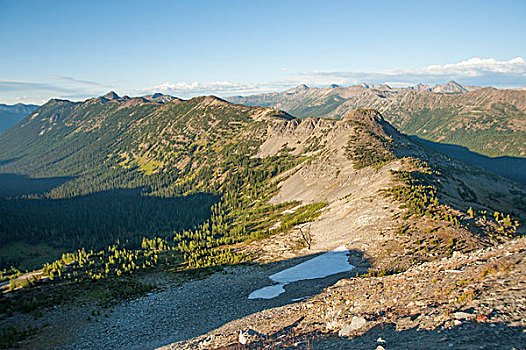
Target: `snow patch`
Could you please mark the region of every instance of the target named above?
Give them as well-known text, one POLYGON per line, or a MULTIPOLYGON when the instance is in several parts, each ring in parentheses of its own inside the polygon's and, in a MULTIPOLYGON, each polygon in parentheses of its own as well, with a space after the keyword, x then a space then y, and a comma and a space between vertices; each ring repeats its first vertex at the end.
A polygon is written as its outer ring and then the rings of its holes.
POLYGON ((250 299, 271 299, 285 292, 284 286, 297 281, 315 279, 327 277, 335 274, 352 270, 355 267, 348 262, 348 251, 345 246, 341 246, 336 249, 277 273, 268 277, 277 284, 270 286, 264 287, 253 292, 247 297, 250 299))
POLYGON ((280 284, 264 287, 255 291, 250 294, 248 298, 251 299, 270 299, 276 297, 281 294, 285 292, 284 285, 280 284))

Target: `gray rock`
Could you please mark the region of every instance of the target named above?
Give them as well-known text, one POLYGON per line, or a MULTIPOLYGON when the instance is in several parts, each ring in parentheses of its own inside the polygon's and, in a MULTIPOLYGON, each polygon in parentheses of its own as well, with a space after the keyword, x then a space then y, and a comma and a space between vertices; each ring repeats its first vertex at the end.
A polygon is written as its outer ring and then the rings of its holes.
POLYGON ((241 343, 242 345, 246 345, 248 343, 248 339, 244 332, 241 330, 239 334, 239 339, 238 337, 239 343, 241 343))
POLYGON ((357 330, 361 328, 365 325, 367 321, 362 317, 357 316, 353 316, 353 317, 350 324, 344 326, 339 332, 339 336, 341 337, 345 336, 349 336, 351 332, 357 330))
POLYGON ((261 333, 249 328, 250 329, 241 330, 239 334, 239 341, 242 345, 246 345, 246 344, 258 339, 266 337, 265 335, 261 333))
POLYGON ((464 312, 456 312, 454 313, 453 314, 453 318, 457 320, 467 320, 472 318, 473 316, 472 314, 464 312))

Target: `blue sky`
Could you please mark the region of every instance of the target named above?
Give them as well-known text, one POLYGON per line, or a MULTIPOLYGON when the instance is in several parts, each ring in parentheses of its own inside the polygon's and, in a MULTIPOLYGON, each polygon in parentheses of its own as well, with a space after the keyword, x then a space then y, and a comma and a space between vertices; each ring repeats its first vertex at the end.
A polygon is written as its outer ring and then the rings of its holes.
POLYGON ((526 1, 285 1, 199 1, 27 1, 0 0, 0 103, 30 102, 39 103, 55 97, 79 100, 114 90, 119 94, 138 95, 158 91, 184 97, 206 94, 225 96, 283 90, 302 83, 314 86, 324 86, 333 83, 348 85, 364 82, 376 84, 386 82, 397 87, 420 82, 435 84, 454 79, 463 84, 488 85, 499 87, 526 86, 526 1))

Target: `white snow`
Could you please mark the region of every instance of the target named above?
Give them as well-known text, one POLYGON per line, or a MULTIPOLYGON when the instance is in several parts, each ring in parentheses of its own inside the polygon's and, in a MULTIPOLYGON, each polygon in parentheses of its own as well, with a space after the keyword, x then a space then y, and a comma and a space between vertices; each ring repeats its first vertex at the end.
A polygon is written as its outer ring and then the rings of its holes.
POLYGON ((277 283, 275 285, 264 287, 253 292, 249 295, 248 299, 271 299, 285 292, 284 285, 302 280, 322 278, 339 273, 352 270, 355 267, 348 262, 348 250, 343 246, 314 258, 292 267, 281 271, 268 277, 273 281, 277 283))
POLYGON ((284 285, 280 284, 264 287, 255 291, 250 294, 248 298, 251 299, 270 299, 275 297, 285 292, 284 288, 284 285))
POLYGON ((291 299, 291 301, 295 302, 303 300, 308 298, 311 296, 303 296, 303 297, 291 299))

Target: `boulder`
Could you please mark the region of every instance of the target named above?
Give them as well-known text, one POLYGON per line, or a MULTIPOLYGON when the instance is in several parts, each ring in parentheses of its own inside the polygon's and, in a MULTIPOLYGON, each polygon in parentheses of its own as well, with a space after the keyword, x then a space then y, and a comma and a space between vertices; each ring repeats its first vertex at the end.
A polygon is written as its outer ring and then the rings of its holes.
POLYGON ((473 316, 472 314, 464 312, 456 312, 452 315, 454 319, 459 320, 468 320, 472 318, 473 316))
POLYGON ((249 328, 244 330, 240 330, 239 337, 238 339, 240 344, 244 345, 262 338, 266 337, 265 335, 252 329, 249 328))
POLYGON ((353 317, 350 324, 345 325, 339 332, 339 337, 348 336, 352 333, 351 332, 362 328, 367 322, 364 317, 358 316, 353 316, 353 317))

